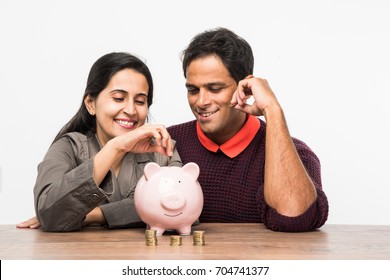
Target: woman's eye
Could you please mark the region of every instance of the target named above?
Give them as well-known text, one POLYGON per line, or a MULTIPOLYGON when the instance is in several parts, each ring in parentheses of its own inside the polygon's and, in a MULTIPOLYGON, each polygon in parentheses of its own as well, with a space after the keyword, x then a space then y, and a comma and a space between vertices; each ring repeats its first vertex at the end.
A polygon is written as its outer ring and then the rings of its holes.
POLYGON ((145 101, 143 100, 135 100, 135 103, 139 105, 144 105, 145 103, 145 101))
POLYGON ((124 98, 122 98, 114 97, 113 99, 115 100, 113 101, 120 102, 124 101, 124 98))

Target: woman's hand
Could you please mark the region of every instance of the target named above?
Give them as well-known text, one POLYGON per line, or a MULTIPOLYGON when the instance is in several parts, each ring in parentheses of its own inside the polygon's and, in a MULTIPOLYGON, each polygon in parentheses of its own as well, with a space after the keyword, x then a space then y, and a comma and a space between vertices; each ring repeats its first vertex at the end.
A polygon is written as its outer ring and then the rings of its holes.
POLYGON ((36 216, 33 217, 27 220, 16 225, 17 228, 25 228, 36 229, 40 227, 40 223, 36 216))
POLYGON ((174 148, 172 140, 164 125, 151 125, 147 124, 109 140, 105 146, 94 156, 94 172, 93 177, 97 186, 99 186, 108 172, 112 169, 116 175, 119 172, 122 160, 125 154, 129 152, 136 153, 156 152, 169 157, 173 155, 173 150, 174 148))
POLYGON ((165 126, 157 124, 153 125, 149 124, 146 124, 130 132, 126 133, 111 140, 124 153, 130 152, 134 153, 138 153, 155 152, 168 156, 173 156, 173 145, 172 140, 165 126))
POLYGON ((106 224, 106 220, 102 211, 100 207, 95 207, 92 211, 87 214, 83 224, 84 227, 93 224, 97 224, 102 225, 106 224))

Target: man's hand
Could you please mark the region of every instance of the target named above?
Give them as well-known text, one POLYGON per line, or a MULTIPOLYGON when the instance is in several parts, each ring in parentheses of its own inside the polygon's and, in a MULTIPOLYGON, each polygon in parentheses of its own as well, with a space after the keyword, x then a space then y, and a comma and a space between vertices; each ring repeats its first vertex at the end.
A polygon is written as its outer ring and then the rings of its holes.
POLYGON ((267 81, 267 80, 249 75, 244 79, 239 82, 237 89, 232 96, 231 105, 236 109, 252 115, 259 116, 263 115, 266 117, 265 111, 269 108, 275 107, 275 106, 279 107, 280 106, 275 95, 274 94, 267 81), (252 97, 254 98, 253 104, 246 104, 247 100, 252 97))

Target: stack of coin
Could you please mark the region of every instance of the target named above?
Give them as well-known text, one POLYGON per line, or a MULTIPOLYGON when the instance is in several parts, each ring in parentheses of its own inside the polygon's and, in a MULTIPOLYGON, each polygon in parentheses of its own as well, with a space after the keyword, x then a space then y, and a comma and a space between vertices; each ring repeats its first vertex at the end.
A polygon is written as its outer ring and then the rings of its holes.
POLYGON ((182 244, 182 237, 178 235, 172 235, 170 238, 170 245, 173 246, 181 246, 182 244))
POLYGON ((156 230, 147 230, 145 231, 145 235, 146 245, 149 246, 156 246, 157 244, 157 239, 156 230))
POLYGON ((193 245, 196 246, 201 246, 205 245, 205 241, 204 236, 205 231, 202 231, 198 230, 193 232, 193 245))

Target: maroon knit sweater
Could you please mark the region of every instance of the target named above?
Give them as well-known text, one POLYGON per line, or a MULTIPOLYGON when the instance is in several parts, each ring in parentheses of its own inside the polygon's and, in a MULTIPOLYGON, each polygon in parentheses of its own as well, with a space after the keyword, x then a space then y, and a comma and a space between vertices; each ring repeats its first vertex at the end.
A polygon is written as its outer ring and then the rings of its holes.
POLYGON ((293 139, 295 146, 308 173, 316 186, 318 195, 317 199, 307 211, 298 217, 289 217, 278 214, 275 210, 268 206, 264 199, 263 191, 264 183, 265 143, 266 123, 259 119, 261 126, 253 141, 243 152, 234 158, 230 158, 219 150, 215 153, 208 150, 200 143, 196 131, 196 121, 175 125, 168 128, 171 137, 177 141, 176 146, 184 164, 190 162, 196 162, 200 168, 200 174, 198 179, 202 187, 204 198, 204 207, 200 217, 200 222, 252 223, 263 223, 267 228, 277 231, 295 232, 312 230, 321 227, 327 219, 328 213, 328 203, 326 195, 322 190, 321 179, 320 163, 317 157, 306 144, 299 140, 293 139))

